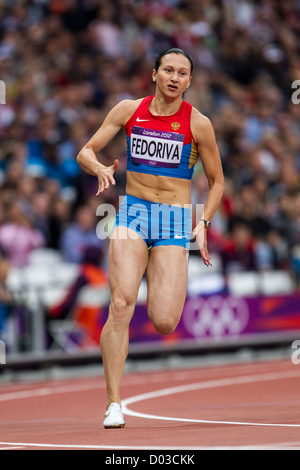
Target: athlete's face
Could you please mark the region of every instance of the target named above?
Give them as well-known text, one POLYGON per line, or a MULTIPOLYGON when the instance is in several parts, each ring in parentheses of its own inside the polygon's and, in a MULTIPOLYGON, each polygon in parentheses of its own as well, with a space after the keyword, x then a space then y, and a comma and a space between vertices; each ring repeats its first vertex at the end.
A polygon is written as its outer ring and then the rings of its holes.
POLYGON ((172 53, 162 57, 160 66, 158 71, 153 70, 153 78, 160 92, 168 96, 176 98, 184 93, 189 86, 191 81, 191 67, 190 62, 184 55, 172 53))

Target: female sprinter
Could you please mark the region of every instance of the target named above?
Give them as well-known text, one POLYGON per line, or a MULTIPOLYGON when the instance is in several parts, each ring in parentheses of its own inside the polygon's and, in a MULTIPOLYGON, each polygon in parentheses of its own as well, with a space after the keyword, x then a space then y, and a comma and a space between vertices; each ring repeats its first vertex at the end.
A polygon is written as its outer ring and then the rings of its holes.
POLYGON ((193 68, 192 58, 186 52, 179 49, 170 49, 158 55, 153 72, 153 80, 156 85, 155 95, 136 100, 125 100, 116 105, 108 114, 101 127, 78 154, 77 160, 84 171, 98 178, 99 184, 98 195, 115 183, 114 174, 120 164, 116 159, 111 167, 103 166, 96 156, 123 127, 127 135, 127 176, 126 195, 121 203, 109 249, 109 281, 111 297, 108 319, 102 331, 100 342, 107 389, 107 407, 103 424, 105 428, 119 428, 125 426, 120 397, 120 385, 129 346, 129 325, 134 312, 141 279, 146 274, 148 315, 158 332, 167 336, 176 329, 181 316, 186 296, 188 269, 188 253, 192 230, 191 223, 191 210, 183 206, 191 205, 191 177, 199 155, 209 184, 203 218, 192 231, 196 237, 204 264, 210 266, 206 237, 206 232, 216 211, 220 205, 223 193, 223 172, 214 132, 210 120, 182 99, 183 95, 190 85, 193 68), (172 210, 173 218, 169 216, 172 210))

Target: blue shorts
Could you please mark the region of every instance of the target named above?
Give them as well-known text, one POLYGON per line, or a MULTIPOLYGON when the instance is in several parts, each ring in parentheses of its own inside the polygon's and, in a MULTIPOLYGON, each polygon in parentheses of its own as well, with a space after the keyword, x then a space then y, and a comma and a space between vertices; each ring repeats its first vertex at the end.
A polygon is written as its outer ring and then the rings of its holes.
POLYGON ((192 227, 192 212, 191 207, 182 207, 157 203, 149 201, 126 194, 121 204, 116 219, 115 226, 122 226, 127 227, 135 231, 145 242, 149 248, 164 245, 172 245, 181 246, 189 250, 192 227))

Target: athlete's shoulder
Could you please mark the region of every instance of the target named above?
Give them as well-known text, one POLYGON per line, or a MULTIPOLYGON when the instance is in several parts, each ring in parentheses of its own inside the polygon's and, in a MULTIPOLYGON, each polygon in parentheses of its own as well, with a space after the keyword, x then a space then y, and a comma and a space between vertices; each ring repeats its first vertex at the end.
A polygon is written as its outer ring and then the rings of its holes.
POLYGON ((192 106, 191 119, 191 128, 194 135, 197 134, 206 135, 204 134, 212 130, 212 124, 210 119, 199 111, 199 110, 193 107, 192 106))
POLYGON ((125 99, 119 102, 117 106, 120 108, 118 109, 126 109, 132 111, 133 109, 133 111, 137 109, 144 99, 145 98, 141 98, 139 99, 133 100, 129 99, 125 99))
POLYGON ((199 111, 196 108, 192 107, 191 118, 191 130, 196 142, 200 143, 206 138, 210 135, 213 136, 214 133, 212 124, 210 119, 199 111))
POLYGON ((121 121, 123 126, 125 126, 128 121, 137 110, 141 104, 143 102, 144 98, 140 98, 135 100, 127 99, 121 101, 114 107, 114 111, 119 117, 121 121))
POLYGON ((115 105, 113 109, 117 112, 122 114, 123 115, 131 115, 136 111, 143 100, 143 99, 132 100, 130 99, 125 99, 121 101, 116 105, 115 105))
POLYGON ((191 123, 198 125, 196 126, 206 127, 211 125, 211 122, 209 118, 201 113, 199 110, 192 106, 191 117, 191 123))

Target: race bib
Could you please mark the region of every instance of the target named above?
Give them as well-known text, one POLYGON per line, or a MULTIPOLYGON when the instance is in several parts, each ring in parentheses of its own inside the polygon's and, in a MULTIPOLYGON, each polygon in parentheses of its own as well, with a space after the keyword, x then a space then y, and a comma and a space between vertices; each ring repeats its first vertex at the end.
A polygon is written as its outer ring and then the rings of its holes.
POLYGON ((184 139, 184 135, 171 132, 152 130, 134 126, 132 130, 131 139, 131 159, 133 163, 140 164, 144 164, 161 167, 172 168, 178 168, 181 160, 184 139))

